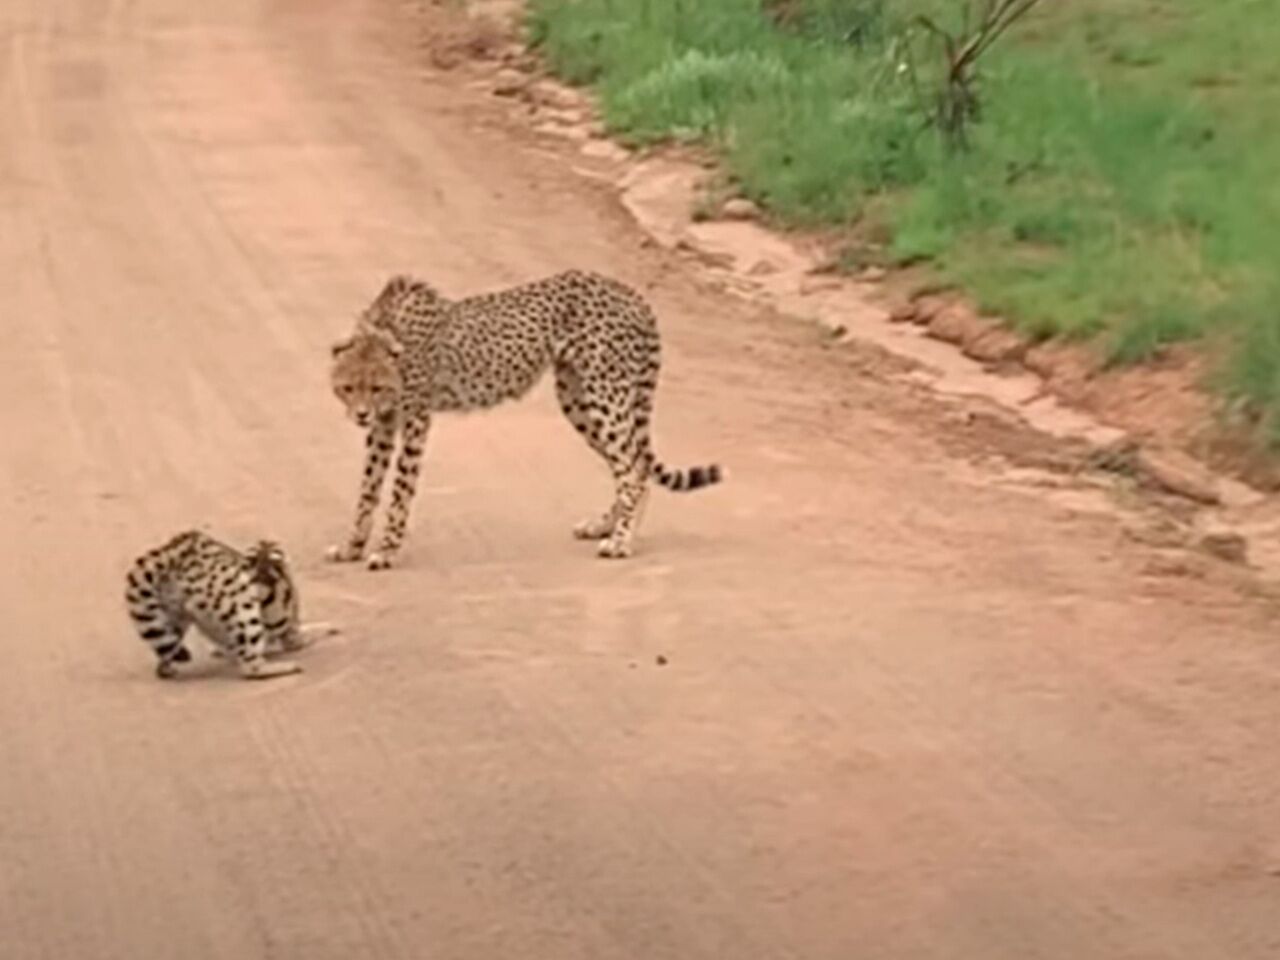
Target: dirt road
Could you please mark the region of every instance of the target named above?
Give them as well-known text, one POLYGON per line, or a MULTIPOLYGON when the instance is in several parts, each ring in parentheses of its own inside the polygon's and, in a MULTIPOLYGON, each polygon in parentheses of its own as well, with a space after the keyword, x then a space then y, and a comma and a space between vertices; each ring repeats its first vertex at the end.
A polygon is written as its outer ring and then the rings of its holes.
POLYGON ((857 350, 824 351, 808 330, 704 290, 674 262, 646 249, 608 195, 501 128, 478 93, 423 69, 411 13, 385 0, 11 0, 0 15, 0 323, 4 333, 0 404, 0 643, 0 955, 9 960, 490 959, 591 960, 1259 959, 1280 954, 1280 645, 1265 610, 1212 581, 1148 576, 1149 556, 1121 536, 1116 518, 1008 483, 948 433, 958 429, 857 350), (319 560, 349 519, 361 445, 325 388, 326 349, 390 271, 410 268, 461 294, 573 265, 609 271, 646 288, 663 316, 667 358, 656 426, 659 452, 672 463, 723 461, 731 482, 688 499, 655 493, 635 560, 604 564, 567 532, 608 498, 608 480, 542 391, 522 406, 437 426, 403 567, 382 575, 319 560), (346 633, 307 652, 303 676, 256 686, 222 674, 161 685, 121 610, 122 568, 139 549, 197 522, 238 540, 270 533, 288 544, 305 587, 308 617, 338 621, 346 633))

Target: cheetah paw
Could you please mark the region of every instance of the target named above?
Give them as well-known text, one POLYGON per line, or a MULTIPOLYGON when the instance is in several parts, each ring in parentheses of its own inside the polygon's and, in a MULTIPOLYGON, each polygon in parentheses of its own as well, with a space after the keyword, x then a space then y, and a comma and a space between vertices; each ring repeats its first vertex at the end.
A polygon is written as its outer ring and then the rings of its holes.
POLYGON ((601 540, 612 535, 614 528, 613 522, 608 518, 598 518, 582 521, 573 527, 573 535, 575 539, 584 540, 601 540))
POLYGON ((326 560, 333 563, 345 563, 359 561, 363 554, 363 548, 349 544, 330 546, 325 552, 326 560))
POLYGON ((601 541, 597 550, 598 557, 606 559, 623 559, 631 556, 632 550, 630 542, 618 540, 615 537, 601 541))
POLYGON ((392 554, 385 553, 380 550, 371 554, 366 561, 367 568, 372 571, 377 571, 386 570, 392 567, 394 558, 392 554))
POLYGON ((273 661, 260 661, 242 666, 241 671, 243 678, 249 680, 256 680, 267 679, 301 673, 303 668, 295 662, 284 660, 275 660, 273 661))

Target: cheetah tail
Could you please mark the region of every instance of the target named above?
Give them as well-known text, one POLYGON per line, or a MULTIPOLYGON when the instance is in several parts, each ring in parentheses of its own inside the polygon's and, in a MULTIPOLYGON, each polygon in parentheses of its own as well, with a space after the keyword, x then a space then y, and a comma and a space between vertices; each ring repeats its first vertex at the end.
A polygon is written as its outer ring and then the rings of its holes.
POLYGON ((661 486, 676 492, 688 492, 719 483, 723 478, 722 468, 717 464, 695 467, 684 470, 670 469, 655 461, 651 474, 661 486))

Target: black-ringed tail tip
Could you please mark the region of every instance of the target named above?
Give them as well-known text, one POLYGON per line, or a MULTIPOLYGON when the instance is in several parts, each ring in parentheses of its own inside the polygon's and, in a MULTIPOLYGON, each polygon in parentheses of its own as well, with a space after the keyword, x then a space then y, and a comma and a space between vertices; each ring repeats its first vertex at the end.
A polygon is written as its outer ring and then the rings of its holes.
POLYGON ((725 477, 725 472, 719 464, 713 464, 685 469, 670 469, 661 464, 655 464, 653 470, 654 479, 666 489, 676 492, 689 492, 720 483, 725 477))

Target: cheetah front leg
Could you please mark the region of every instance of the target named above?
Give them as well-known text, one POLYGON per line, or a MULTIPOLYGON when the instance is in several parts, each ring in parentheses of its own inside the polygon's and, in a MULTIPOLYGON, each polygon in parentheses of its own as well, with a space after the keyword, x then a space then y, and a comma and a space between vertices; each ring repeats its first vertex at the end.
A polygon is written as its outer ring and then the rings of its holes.
POLYGON ((370 570, 380 570, 388 568, 393 564, 404 540, 412 502, 415 495, 421 464, 431 420, 426 415, 406 418, 402 430, 403 444, 397 463, 397 474, 393 485, 392 500, 388 510, 386 527, 377 551, 370 555, 367 564, 370 570))
POLYGON ((380 499, 385 477, 395 444, 396 420, 394 416, 385 416, 378 419, 370 429, 366 439, 366 457, 353 530, 346 543, 332 546, 325 554, 331 562, 353 562, 362 558, 372 530, 374 515, 380 499))

